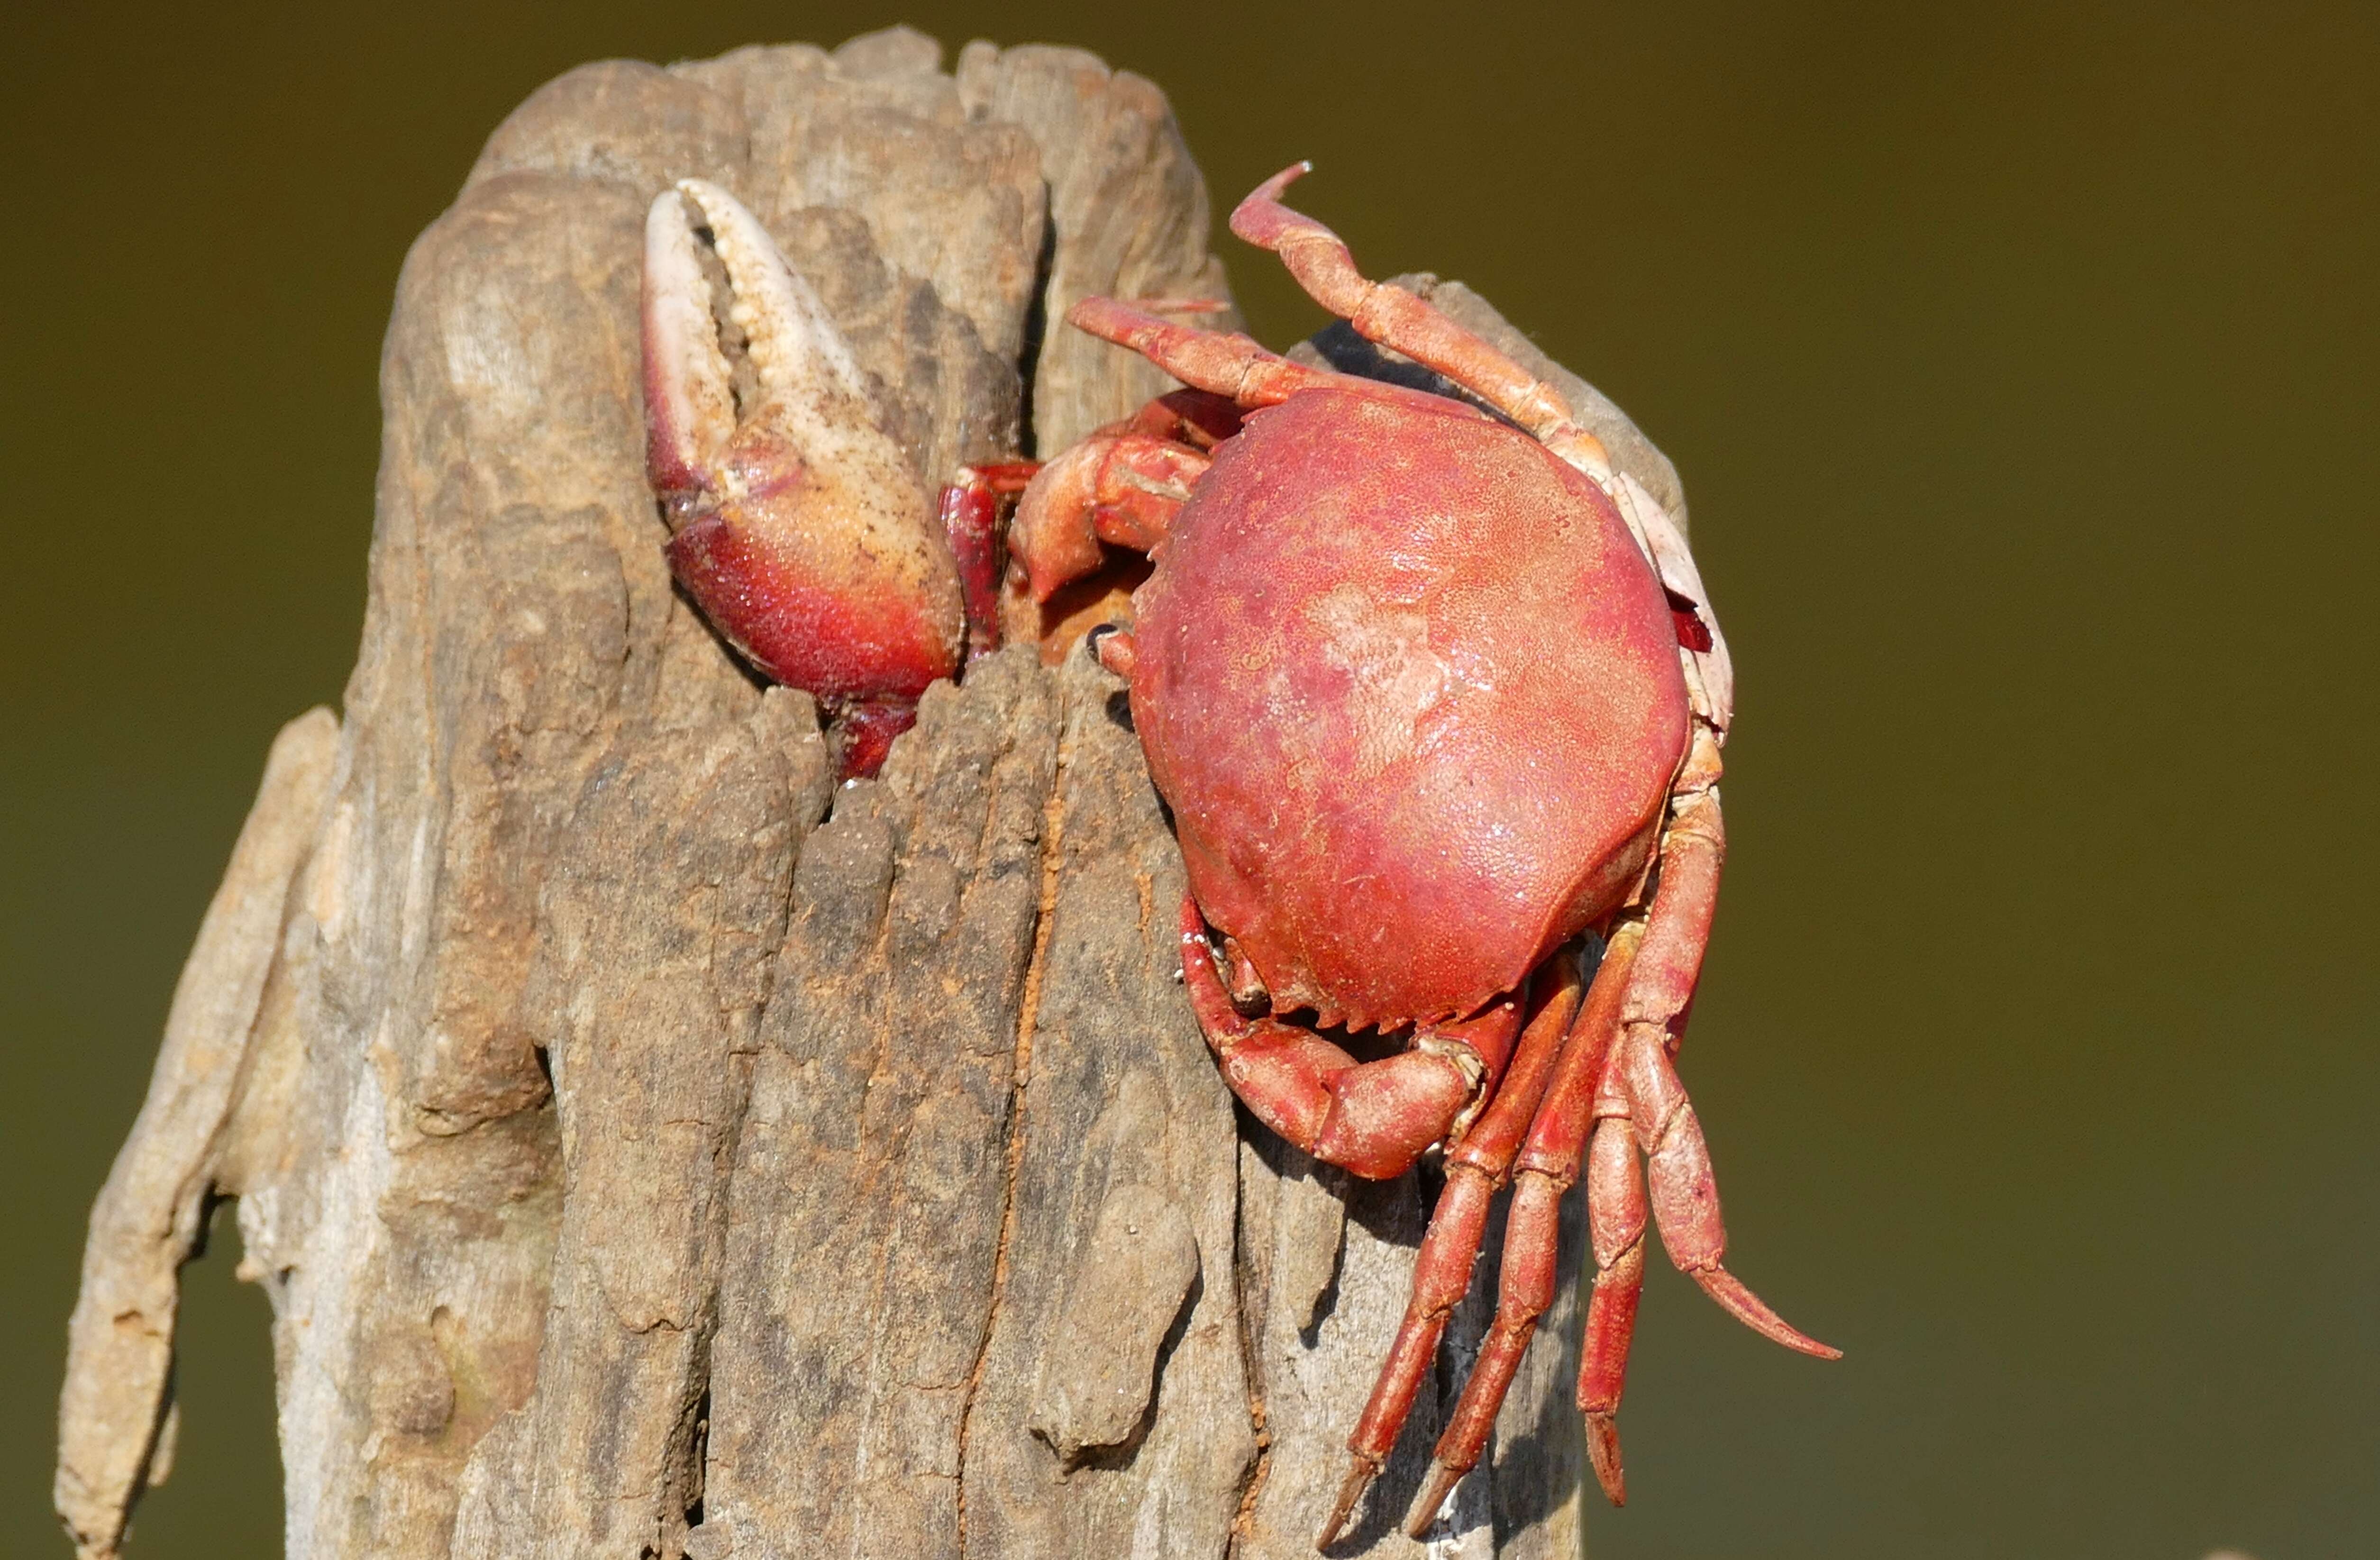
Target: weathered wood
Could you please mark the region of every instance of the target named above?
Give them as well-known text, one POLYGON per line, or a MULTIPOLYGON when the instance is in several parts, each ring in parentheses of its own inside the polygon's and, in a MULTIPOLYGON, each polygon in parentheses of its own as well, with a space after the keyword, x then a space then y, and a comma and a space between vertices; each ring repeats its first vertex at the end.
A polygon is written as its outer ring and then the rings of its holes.
MULTIPOLYGON (((1071 49, 967 46, 948 76, 931 42, 899 29, 827 50, 772 46, 674 67, 591 65, 540 89, 495 132, 458 199, 407 257, 382 368, 385 424, 364 644, 340 720, 316 710, 285 732, 177 994, 149 1099, 94 1213, 62 1414, 57 1503, 85 1556, 115 1554, 134 1501, 170 1464, 174 1285, 212 1196, 237 1196, 246 1264, 273 1300, 290 1556, 1302 1555, 1340 1474, 1345 1435, 1398 1316, 1425 1213, 1420 1179, 1367 1186, 1318 1168, 1236 1116, 1177 987, 1180 865, 1115 682, 1081 656, 1052 671, 1020 647, 932 692, 880 780, 833 790, 808 698, 758 686, 672 590, 642 464, 637 302, 644 206, 672 177, 700 174, 739 193, 820 289, 926 481, 965 460, 1055 449, 1165 386, 1155 369, 1050 322, 1082 294, 1221 293, 1203 186, 1156 87, 1071 49)), ((1464 1484, 1435 1554, 1573 1555, 1579 1467, 1566 1300, 1524 1368, 1490 1467, 1464 1484)), ((1484 1316, 1492 1263, 1459 1323, 1445 1371, 1342 1554, 1417 1553, 1394 1529, 1484 1316)), ((1621 458, 1667 500, 1675 475, 1609 405, 1566 376, 1621 458)), ((1557 375, 1476 298, 1449 284, 1439 300, 1557 375)), ((1318 347, 1368 372, 1406 372, 1340 331, 1318 347)))
POLYGON ((338 729, 334 717, 318 708, 291 722, 273 743, 259 793, 176 988, 151 1090, 92 1211, 78 1302, 69 1324, 71 1367, 62 1394, 55 1505, 79 1541, 93 1548, 113 1547, 131 1496, 170 1469, 176 1416, 167 1395, 178 1299, 177 1270, 202 1239, 209 1201, 220 1176, 250 1038, 260 1022, 291 880, 318 830, 338 729))

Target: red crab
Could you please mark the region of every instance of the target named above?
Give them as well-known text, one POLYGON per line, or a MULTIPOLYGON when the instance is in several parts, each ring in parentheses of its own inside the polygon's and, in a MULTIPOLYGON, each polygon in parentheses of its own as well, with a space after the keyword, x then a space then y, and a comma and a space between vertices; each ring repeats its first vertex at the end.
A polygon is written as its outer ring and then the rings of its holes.
MULTIPOLYGON (((1278 253, 1306 291, 1367 337, 1434 369, 1488 406, 1290 363, 1243 336, 1205 333, 1100 297, 1075 306, 1075 325, 1141 353, 1188 385, 1056 456, 1023 491, 1010 545, 1036 600, 1102 567, 1105 543, 1149 554, 1132 627, 1098 640, 1099 659, 1125 679, 1153 780, 1172 809, 1190 888, 1181 911, 1184 982, 1228 1083, 1263 1121, 1307 1153, 1366 1177, 1393 1177, 1442 1143, 1448 1178, 1418 1258, 1408 1312, 1350 1443, 1353 1466, 1317 1545, 1331 1543, 1392 1447, 1474 1265, 1494 1191, 1513 1184, 1497 1317, 1407 1518, 1417 1536, 1478 1457, 1552 1287, 1559 1202, 1585 1166, 1596 1266, 1579 1388, 1597 1476, 1615 1503, 1624 1495, 1614 1422, 1642 1278, 1648 1210, 1674 1262, 1739 1319, 1782 1345, 1830 1358, 1730 1276, 1708 1150, 1673 1065, 1708 934, 1723 844, 1717 781, 1732 699, 1730 665, 1682 534, 1545 383, 1407 291, 1366 282, 1336 236, 1278 200, 1303 163, 1265 183, 1232 213, 1233 232, 1278 253), (1318 1028, 1408 1033, 1396 1054, 1361 1063, 1318 1028), (1578 949, 1591 933, 1604 950, 1586 982, 1578 949)), ((926 505, 857 404, 857 378, 814 300, 731 200, 691 181, 734 285, 764 396, 737 426, 678 197, 656 204, 646 288, 654 483, 686 524, 671 543, 681 579, 747 655, 856 720, 956 666, 959 584, 925 520, 926 505)), ((952 489, 956 540, 987 560, 994 496, 1030 468, 1002 466, 952 489)), ((986 563, 964 593, 979 612, 990 600, 986 563)))
POLYGON ((1729 1273, 1708 1150, 1672 1063, 1708 934, 1723 844, 1717 783, 1732 694, 1728 659, 1683 538, 1650 493, 1619 471, 1551 388, 1408 292, 1365 281, 1337 236, 1278 200, 1303 163, 1265 183, 1232 213, 1233 233, 1278 253, 1306 291, 1367 337, 1435 369, 1494 409, 1293 365, 1243 337, 1203 334, 1100 298, 1075 307, 1075 325, 1144 354, 1190 387, 1056 457, 1024 494, 1012 543, 1039 599, 1098 560, 1101 541, 1148 550, 1155 571, 1135 595, 1135 626, 1099 644, 1100 659, 1124 678, 1154 781, 1173 810, 1191 889, 1181 917, 1190 998, 1231 1085, 1263 1121, 1309 1153, 1365 1176, 1393 1176, 1443 1141, 1449 1179, 1420 1254, 1409 1312, 1350 1445, 1354 1465, 1318 1542, 1330 1543, 1393 1445, 1448 1315, 1467 1287, 1493 1190, 1514 1179, 1498 1316, 1408 1518, 1417 1535, 1478 1457, 1523 1350, 1551 1296, 1558 1201, 1586 1158, 1597 1273, 1580 1385, 1597 1475, 1613 1501, 1623 1494, 1614 1423, 1641 1278, 1647 1203, 1635 1155, 1649 1161, 1652 1212, 1674 1262, 1738 1318, 1788 1348, 1835 1354, 1788 1325, 1729 1273), (1411 1031, 1403 1051, 1367 1063, 1284 1014, 1303 1010, 1319 1026, 1411 1031), (1570 946, 1593 929, 1606 950, 1582 1001, 1570 946))

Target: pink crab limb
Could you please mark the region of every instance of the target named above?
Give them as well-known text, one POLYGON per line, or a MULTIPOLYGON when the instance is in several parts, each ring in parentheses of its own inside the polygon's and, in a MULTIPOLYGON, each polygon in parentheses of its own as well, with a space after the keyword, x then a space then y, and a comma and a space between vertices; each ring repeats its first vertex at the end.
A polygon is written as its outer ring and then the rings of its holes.
POLYGON ((1453 1487, 1479 1460, 1521 1360, 1555 1293, 1560 1200, 1576 1179, 1597 1084, 1607 1067, 1638 946, 1639 926, 1633 920, 1616 927, 1516 1156, 1495 1317, 1453 1413, 1434 1449, 1431 1468, 1406 1515, 1408 1533, 1426 1531, 1453 1487))
POLYGON ((1245 335, 1205 332, 1162 320, 1135 308, 1103 297, 1090 296, 1079 300, 1067 313, 1069 322, 1089 333, 1128 348, 1149 359, 1185 384, 1229 399, 1243 408, 1274 405, 1299 390, 1340 382, 1347 377, 1298 365, 1272 353, 1245 335))
POLYGON ((1585 1418, 1590 1460, 1608 1499, 1615 1506, 1625 1505, 1625 1484, 1616 1425, 1643 1281, 1647 1210, 1634 1137, 1624 1114, 1599 1118, 1588 1144, 1588 1205, 1590 1238, 1596 1276, 1584 1332, 1576 1399, 1585 1418))
POLYGON ((1241 202, 1229 222, 1234 235, 1275 252, 1307 294, 1369 340, 1400 352, 1477 394, 1551 448, 1599 478, 1610 473, 1609 458, 1599 441, 1577 423, 1571 408, 1556 389, 1531 375, 1512 358, 1410 291, 1363 277, 1343 240, 1324 224, 1281 203, 1280 196, 1312 165, 1301 161, 1270 178, 1241 202))
POLYGON ((1473 1018, 1423 1027, 1404 1052, 1362 1064, 1310 1029, 1271 1018, 1245 1019, 1232 1008, 1218 973, 1204 921, 1194 901, 1185 895, 1181 913, 1184 981, 1199 1027, 1216 1053, 1227 1083, 1259 1119, 1303 1151, 1370 1179, 1401 1175, 1423 1151, 1444 1137, 1466 1107, 1494 1084, 1511 1056, 1520 1027, 1519 1002, 1508 996, 1473 1018))
POLYGON ((1227 299, 1199 296, 1142 296, 1128 300, 1135 308, 1154 314, 1217 314, 1230 311, 1232 305, 1227 299))
POLYGON ((1826 1359, 1840 1353, 1791 1327, 1721 1265, 1726 1240, 1707 1145, 1670 1057, 1690 1010, 1712 923, 1724 853, 1724 828, 1717 785, 1720 768, 1717 737, 1698 728, 1672 796, 1670 822, 1660 846, 1660 877, 1627 1000, 1621 1059, 1633 1131, 1646 1156, 1654 1219, 1674 1264, 1744 1324, 1788 1348, 1826 1359))
POLYGON ((1010 538, 1011 551, 1025 572, 1028 590, 1036 601, 1046 601, 1067 583, 1097 570, 1103 562, 1102 542, 1149 553, 1162 541, 1172 518, 1212 460, 1207 453, 1167 437, 1127 431, 1099 433, 1069 448, 1043 467, 1019 502, 1010 538))
POLYGON ((1532 1014, 1523 1031, 1508 1070, 1477 1120, 1446 1155, 1447 1178, 1415 1262, 1408 1307, 1360 1420, 1347 1441, 1352 1461, 1336 1503, 1316 1541, 1318 1549, 1332 1542, 1397 1442, 1424 1376, 1433 1366, 1447 1321, 1468 1289, 1493 1194, 1503 1184, 1514 1154, 1569 1037, 1581 996, 1576 962, 1566 950, 1543 965, 1532 985, 1532 1014))
POLYGON ((1451 417, 1477 417, 1481 414, 1464 403, 1367 378, 1305 367, 1272 353, 1245 335, 1205 332, 1156 318, 1136 308, 1100 296, 1081 298, 1069 312, 1068 320, 1080 329, 1138 353, 1189 386, 1224 399, 1247 412, 1280 404, 1302 391, 1329 389, 1451 417))
MULTIPOLYGON (((678 580, 718 631, 767 676, 813 694, 835 727, 845 711, 869 707, 864 722, 874 734, 900 723, 898 707, 957 668, 965 624, 958 565, 937 526, 935 508, 899 446, 881 428, 861 371, 812 288, 787 261, 757 219, 722 188, 691 178, 661 194, 648 212, 643 300, 649 477, 674 533, 666 549, 678 580), (731 294, 728 314, 742 337, 750 396, 740 405, 738 376, 721 340, 700 246, 706 232, 731 294)), ((883 744, 855 730, 837 732, 847 773, 859 773, 883 744)))
POLYGON ((1660 1033, 1633 1025, 1623 1038, 1623 1065, 1631 1103, 1631 1125, 1645 1152, 1655 1222, 1673 1264, 1696 1281, 1714 1300, 1750 1328, 1783 1347, 1821 1359, 1840 1359, 1840 1351, 1795 1330, 1722 1264, 1727 1241, 1708 1147, 1660 1033))
POLYGON ((1647 1213, 1673 1263, 1735 1318, 1783 1347, 1820 1358, 1840 1359, 1840 1351, 1795 1330, 1724 1267, 1726 1238, 1707 1144, 1670 1054, 1688 1015, 1709 934, 1725 845, 1717 786, 1720 766, 1716 733, 1699 727, 1673 790, 1670 819, 1660 847, 1660 876, 1626 996, 1621 1033, 1597 1092, 1587 1202, 1598 1272, 1583 1349, 1578 1401, 1586 1418, 1590 1457, 1608 1498, 1624 1503, 1624 1480, 1615 1423, 1641 1288, 1647 1213), (1641 1148, 1650 1186, 1649 1199, 1634 1157, 1641 1148))
POLYGON ((1045 603, 1068 584, 1098 571, 1106 561, 1102 542, 1149 553, 1162 541, 1177 511, 1211 462, 1211 450, 1241 430, 1240 410, 1230 399, 1204 391, 1185 388, 1147 402, 1133 417, 1103 427, 1049 463, 1018 502, 1008 543, 1034 601, 1045 603))

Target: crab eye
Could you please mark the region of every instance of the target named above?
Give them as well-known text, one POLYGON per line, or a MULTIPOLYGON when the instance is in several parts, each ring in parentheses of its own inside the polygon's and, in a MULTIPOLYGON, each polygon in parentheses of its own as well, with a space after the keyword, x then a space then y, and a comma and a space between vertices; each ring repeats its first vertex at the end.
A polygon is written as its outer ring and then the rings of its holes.
POLYGON ((1680 593, 1664 587, 1664 592, 1672 618, 1677 639, 1681 646, 1697 652, 1708 652, 1714 648, 1714 637, 1696 603, 1680 593))

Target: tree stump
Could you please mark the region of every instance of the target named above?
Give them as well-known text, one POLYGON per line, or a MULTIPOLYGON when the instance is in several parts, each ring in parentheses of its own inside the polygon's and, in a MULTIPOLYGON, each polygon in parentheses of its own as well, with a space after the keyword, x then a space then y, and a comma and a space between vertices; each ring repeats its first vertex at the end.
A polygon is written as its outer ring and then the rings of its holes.
MULTIPOLYGON (((965 461, 1054 451, 1167 386, 1145 363, 1052 322, 1081 295, 1222 294, 1204 187, 1157 88, 1076 50, 969 44, 948 75, 933 42, 901 29, 843 45, 757 48, 667 68, 616 62, 573 70, 516 110, 406 263, 382 367, 384 432, 364 640, 341 717, 314 709, 285 729, 176 992, 150 1095, 93 1213, 62 1410, 57 1505, 85 1557, 116 1554, 133 1502, 170 1467, 176 1281, 215 1197, 237 1197, 249 1276, 272 1299, 290 1557, 1304 1556, 1341 1473, 1343 1444, 1402 1310, 1428 1187, 1353 1181, 1282 1145, 1233 1109, 1178 987, 1179 862, 1113 680, 1079 654, 1052 669, 1020 647, 932 691, 879 780, 833 789, 808 695, 758 684, 673 591, 642 463, 638 299, 644 208, 672 178, 698 174, 739 194, 821 291, 928 482, 965 461)), ((1424 1546, 1395 1531, 1493 1296, 1493 1242, 1439 1373, 1342 1554, 1571 1557, 1579 1548, 1574 1300, 1550 1312, 1482 1466, 1424 1546)), ((1681 515, 1674 473, 1605 400, 1547 362, 1474 296, 1421 277, 1441 303, 1569 390, 1623 462, 1681 515)), ((1410 374, 1340 329, 1306 347, 1364 372, 1410 374)))

